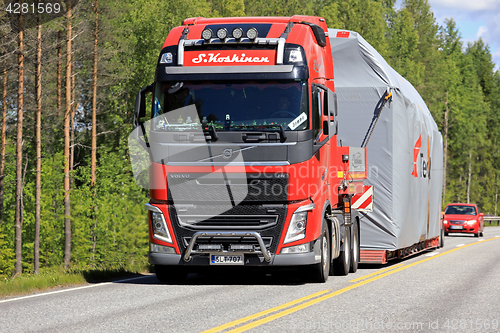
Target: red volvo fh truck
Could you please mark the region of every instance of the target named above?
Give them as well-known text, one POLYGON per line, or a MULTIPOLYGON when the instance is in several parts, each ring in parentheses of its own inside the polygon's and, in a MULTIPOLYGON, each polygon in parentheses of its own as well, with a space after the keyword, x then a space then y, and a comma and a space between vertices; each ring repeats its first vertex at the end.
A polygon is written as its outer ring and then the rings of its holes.
POLYGON ((366 177, 366 148, 345 147, 337 140, 338 124, 333 61, 327 27, 324 18, 305 16, 292 17, 198 18, 186 19, 181 26, 171 30, 159 55, 154 83, 142 89, 137 95, 132 142, 140 144, 131 153, 136 179, 142 178, 150 189, 150 202, 146 204, 149 216, 149 262, 154 265, 159 281, 171 281, 185 278, 187 273, 202 266, 216 265, 271 266, 294 266, 305 270, 313 281, 325 282, 331 274, 344 275, 356 271, 360 257, 360 229, 358 211, 350 208, 353 196, 364 191, 363 182, 366 177))

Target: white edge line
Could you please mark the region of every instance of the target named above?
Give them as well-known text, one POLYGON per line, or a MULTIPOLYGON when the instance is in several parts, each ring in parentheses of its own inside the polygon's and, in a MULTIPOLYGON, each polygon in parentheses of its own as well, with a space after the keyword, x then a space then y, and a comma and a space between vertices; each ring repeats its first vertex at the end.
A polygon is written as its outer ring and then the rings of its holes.
POLYGON ((124 282, 150 277, 153 275, 148 275, 146 276, 136 277, 132 278, 114 281, 108 282, 99 283, 95 284, 72 288, 59 290, 55 291, 25 296, 14 298, 4 300, 0 300, 0 303, 4 303, 12 301, 20 300, 25 299, 42 296, 54 294, 71 291, 89 288, 111 284, 124 282))
POLYGON ((439 254, 439 252, 435 252, 427 254, 426 255, 427 257, 431 257, 439 254))
POLYGON ((460 244, 455 247, 461 247, 465 245, 466 244, 460 244))

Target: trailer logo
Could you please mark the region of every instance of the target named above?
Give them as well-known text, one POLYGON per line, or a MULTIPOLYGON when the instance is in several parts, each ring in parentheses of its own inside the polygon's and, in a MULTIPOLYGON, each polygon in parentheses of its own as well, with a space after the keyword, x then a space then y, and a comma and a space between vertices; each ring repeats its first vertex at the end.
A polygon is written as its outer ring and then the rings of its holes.
POLYGON ((429 164, 424 158, 424 154, 419 151, 421 151, 422 143, 421 136, 419 136, 419 137, 415 144, 414 149, 414 155, 413 170, 411 174, 413 176, 417 179, 420 175, 423 179, 424 178, 430 177, 429 172, 429 164), (421 157, 421 161, 422 167, 421 171, 419 174, 418 165, 419 165, 418 160, 419 156, 421 157))
POLYGON ((364 161, 360 152, 356 152, 353 156, 353 158, 351 162, 353 167, 357 169, 363 166, 364 161))

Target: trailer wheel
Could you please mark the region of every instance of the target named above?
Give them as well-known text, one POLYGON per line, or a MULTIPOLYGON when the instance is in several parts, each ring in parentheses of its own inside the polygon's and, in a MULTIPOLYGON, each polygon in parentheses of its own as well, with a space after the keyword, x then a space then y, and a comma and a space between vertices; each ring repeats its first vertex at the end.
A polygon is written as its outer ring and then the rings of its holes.
POLYGON ((188 273, 185 267, 179 266, 175 266, 155 265, 155 270, 156 276, 159 281, 163 283, 170 283, 175 284, 182 283, 186 278, 188 273))
POLYGON ((338 258, 334 260, 333 264, 334 266, 334 271, 335 275, 339 275, 344 276, 348 274, 350 269, 351 262, 350 233, 350 228, 345 228, 344 250, 339 252, 341 253, 338 258))
POLYGON ((325 222, 323 224, 323 228, 321 236, 319 240, 320 244, 321 254, 321 259, 320 263, 312 265, 312 274, 313 282, 322 283, 326 282, 328 280, 330 269, 330 263, 331 259, 330 252, 330 237, 328 228, 325 222))
POLYGON ((354 224, 353 236, 353 240, 352 253, 351 258, 350 273, 354 273, 357 271, 360 258, 360 252, 359 231, 359 221, 354 224))

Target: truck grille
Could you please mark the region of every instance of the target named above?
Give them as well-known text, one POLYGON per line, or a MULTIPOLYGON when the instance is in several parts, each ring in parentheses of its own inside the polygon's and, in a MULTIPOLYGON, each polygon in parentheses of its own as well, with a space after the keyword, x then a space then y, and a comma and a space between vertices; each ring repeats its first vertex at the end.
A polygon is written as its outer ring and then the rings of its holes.
MULTIPOLYGON (((183 241, 179 242, 180 250, 185 251, 188 243, 194 233, 202 230, 213 231, 219 230, 224 231, 232 230, 239 231, 256 231, 260 233, 270 251, 275 253, 277 248, 277 244, 280 238, 286 215, 286 210, 287 206, 283 204, 267 205, 240 204, 234 207, 217 205, 193 205, 178 206, 174 205, 169 205, 169 215, 174 231, 176 238, 183 241), (223 211, 223 213, 218 215, 214 214, 210 215, 210 211, 215 213, 223 211)), ((222 241, 218 240, 216 244, 223 244, 224 248, 229 248, 230 244, 245 244, 249 242, 259 247, 255 239, 237 237, 235 238, 222 241)))

